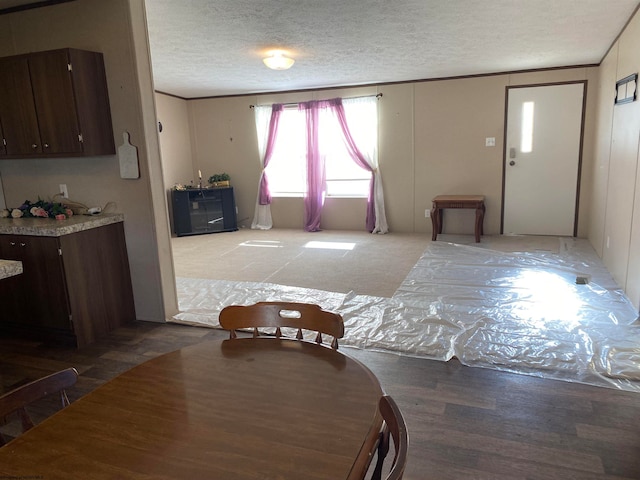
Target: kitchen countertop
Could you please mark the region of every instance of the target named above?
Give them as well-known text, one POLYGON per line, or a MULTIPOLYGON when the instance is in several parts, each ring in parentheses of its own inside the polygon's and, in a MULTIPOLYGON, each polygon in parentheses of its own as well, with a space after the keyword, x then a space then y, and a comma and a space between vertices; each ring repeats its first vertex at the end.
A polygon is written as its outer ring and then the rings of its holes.
POLYGON ((20 261, 16 261, 4 260, 0 259, 0 279, 7 278, 16 275, 21 274, 23 271, 22 263, 20 261))
POLYGON ((115 223, 124 221, 124 214, 103 213, 98 215, 76 215, 64 220, 58 220, 47 218, 33 218, 35 217, 12 219, 14 218, 0 218, 0 234, 27 235, 53 237, 57 237, 115 223))

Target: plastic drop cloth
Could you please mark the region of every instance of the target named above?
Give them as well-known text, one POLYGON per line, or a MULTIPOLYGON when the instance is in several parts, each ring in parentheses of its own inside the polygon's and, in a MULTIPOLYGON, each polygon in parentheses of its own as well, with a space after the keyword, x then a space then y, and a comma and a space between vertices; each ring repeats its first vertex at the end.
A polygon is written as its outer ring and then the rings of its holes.
POLYGON ((179 323, 219 327, 218 316, 223 307, 234 304, 250 304, 260 301, 292 301, 314 303, 341 314, 345 322, 345 335, 340 345, 386 351, 444 361, 457 357, 463 364, 640 392, 640 323, 638 313, 612 278, 586 240, 562 238, 558 252, 504 253, 478 247, 442 242, 432 242, 392 298, 340 293, 265 283, 222 281, 202 279, 178 278, 177 283, 180 313, 172 320, 179 323), (578 278, 587 280, 586 284, 575 283, 578 278))

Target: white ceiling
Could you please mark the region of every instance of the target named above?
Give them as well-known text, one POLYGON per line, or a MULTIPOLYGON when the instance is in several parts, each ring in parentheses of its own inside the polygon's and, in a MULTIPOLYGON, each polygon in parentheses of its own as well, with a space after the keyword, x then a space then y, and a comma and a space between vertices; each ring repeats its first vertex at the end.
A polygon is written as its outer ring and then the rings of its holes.
POLYGON ((574 65, 598 64, 632 15, 639 2, 635 0, 188 0, 146 0, 151 51, 156 90, 187 98, 403 81, 574 65), (288 50, 297 63, 288 71, 270 71, 261 62, 265 51, 277 47, 288 50))
MULTIPOLYGON (((187 98, 255 93, 404 81, 599 63, 639 4, 640 0, 145 0, 156 90, 187 98), (288 50, 296 62, 289 71, 268 70, 262 63, 265 52, 274 48, 288 50)), ((19 4, 35 3, 31 0, 0 0, 0 9, 19 4)))

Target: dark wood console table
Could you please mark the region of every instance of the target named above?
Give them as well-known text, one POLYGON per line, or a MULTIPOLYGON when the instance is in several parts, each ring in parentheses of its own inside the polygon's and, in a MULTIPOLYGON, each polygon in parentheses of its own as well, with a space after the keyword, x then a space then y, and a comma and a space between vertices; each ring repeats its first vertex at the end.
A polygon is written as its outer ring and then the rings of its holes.
POLYGON ((223 188, 191 188, 183 190, 172 190, 173 217, 174 229, 177 236, 234 231, 238 230, 237 223, 237 213, 235 203, 233 186, 223 188))
POLYGON ((438 233, 442 233, 443 227, 443 209, 448 208, 456 208, 475 209, 476 213, 475 220, 475 242, 480 243, 480 236, 483 235, 483 222, 485 210, 484 199, 486 197, 479 195, 440 195, 433 198, 432 203, 431 216, 433 233, 432 234, 432 241, 436 241, 438 233))

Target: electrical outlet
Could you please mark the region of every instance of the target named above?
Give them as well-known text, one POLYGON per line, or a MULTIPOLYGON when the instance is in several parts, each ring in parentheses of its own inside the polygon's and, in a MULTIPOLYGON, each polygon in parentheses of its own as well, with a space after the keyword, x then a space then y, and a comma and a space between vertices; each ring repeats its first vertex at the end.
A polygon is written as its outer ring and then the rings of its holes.
POLYGON ((496 141, 495 137, 486 137, 485 140, 485 146, 490 147, 492 147, 496 145, 496 141))
POLYGON ((430 218, 430 211, 429 209, 425 209, 425 218, 430 218))
POLYGON ((59 191, 62 195, 65 198, 69 198, 67 186, 66 184, 59 184, 59 191))

